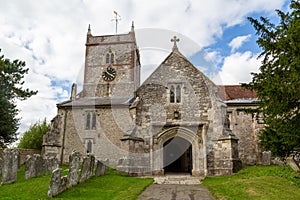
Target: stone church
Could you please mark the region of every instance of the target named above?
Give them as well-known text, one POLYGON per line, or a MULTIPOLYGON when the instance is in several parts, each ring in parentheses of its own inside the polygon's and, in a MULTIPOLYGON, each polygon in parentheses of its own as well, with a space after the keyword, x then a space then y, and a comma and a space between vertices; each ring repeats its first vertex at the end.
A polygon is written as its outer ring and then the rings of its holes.
POLYGON ((180 51, 177 46, 178 39, 174 36, 171 40, 174 44, 171 52, 145 81, 140 86, 141 72, 140 56, 136 41, 134 28, 133 26, 128 34, 93 36, 89 27, 87 34, 83 89, 77 93, 77 85, 73 84, 70 99, 57 104, 57 115, 52 121, 51 131, 44 136, 43 146, 44 156, 55 156, 63 163, 68 163, 69 156, 73 150, 79 151, 82 155, 93 154, 99 160, 109 159, 110 165, 134 175, 142 175, 146 174, 161 175, 168 173, 189 173, 195 176, 222 175, 232 174, 240 169, 241 165, 251 165, 260 163, 260 149, 258 143, 258 131, 263 126, 257 118, 244 112, 244 108, 255 107, 256 96, 254 92, 244 89, 237 85, 227 86, 217 86, 191 63, 180 51))

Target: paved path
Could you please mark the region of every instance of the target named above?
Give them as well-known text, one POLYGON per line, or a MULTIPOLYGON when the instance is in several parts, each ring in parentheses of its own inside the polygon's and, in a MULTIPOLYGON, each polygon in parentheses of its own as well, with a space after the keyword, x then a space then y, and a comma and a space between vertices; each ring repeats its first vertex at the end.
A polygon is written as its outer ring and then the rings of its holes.
POLYGON ((200 184, 196 185, 183 185, 175 184, 171 185, 165 184, 153 184, 146 188, 146 190, 139 196, 138 200, 212 200, 214 199, 207 188, 206 188, 200 184))

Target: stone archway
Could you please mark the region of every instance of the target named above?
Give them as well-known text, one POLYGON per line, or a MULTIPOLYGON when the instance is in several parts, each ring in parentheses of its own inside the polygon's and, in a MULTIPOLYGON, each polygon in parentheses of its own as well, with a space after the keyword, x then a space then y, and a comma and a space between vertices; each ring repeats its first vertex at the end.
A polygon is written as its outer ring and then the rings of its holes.
MULTIPOLYGON (((206 162, 203 141, 201 135, 197 134, 198 127, 193 131, 187 128, 183 127, 172 127, 164 130, 154 137, 153 151, 152 156, 152 167, 154 174, 158 174, 163 175, 167 169, 165 165, 167 165, 166 158, 164 161, 164 149, 168 145, 172 143, 173 145, 169 147, 174 149, 174 145, 180 146, 180 140, 187 145, 189 144, 189 146, 183 149, 180 155, 173 161, 180 160, 176 162, 185 162, 182 160, 190 156, 188 163, 186 163, 184 167, 189 167, 188 172, 196 176, 205 175, 206 167, 206 162), (184 158, 179 158, 183 154, 189 154, 184 158), (189 149, 190 152, 187 151, 188 147, 189 149)), ((203 127, 199 127, 202 128, 203 133, 203 127)))

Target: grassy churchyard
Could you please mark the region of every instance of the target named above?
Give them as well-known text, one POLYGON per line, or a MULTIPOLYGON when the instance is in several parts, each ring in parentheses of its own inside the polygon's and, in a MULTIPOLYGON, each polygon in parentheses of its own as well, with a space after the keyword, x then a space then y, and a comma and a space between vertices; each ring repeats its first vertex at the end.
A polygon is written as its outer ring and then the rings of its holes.
POLYGON ((244 168, 236 174, 231 176, 209 177, 203 181, 203 185, 207 187, 217 199, 221 199, 223 200, 228 199, 243 200, 245 199, 250 200, 254 199, 261 200, 263 199, 268 200, 287 200, 300 199, 300 174, 294 171, 288 166, 250 166, 244 168))
MULTIPOLYGON (((287 166, 253 166, 245 168, 236 174, 231 176, 208 177, 203 181, 203 185, 207 187, 217 199, 269 199, 273 200, 278 199, 300 199, 300 175, 287 166)), ((117 200, 132 199, 137 199, 138 195, 149 185, 154 181, 150 179, 128 177, 125 173, 120 173, 110 169, 109 174, 89 179, 84 183, 77 185, 54 198, 57 199, 113 199, 117 200)), ((27 180, 24 179, 24 165, 18 173, 18 180, 14 183, 0 186, 0 199, 8 200, 25 199, 35 200, 36 199, 48 199, 47 192, 51 175, 34 178, 27 180)), ((68 169, 65 165, 62 169, 68 169)), ((65 176, 68 172, 65 170, 64 172, 65 176)))

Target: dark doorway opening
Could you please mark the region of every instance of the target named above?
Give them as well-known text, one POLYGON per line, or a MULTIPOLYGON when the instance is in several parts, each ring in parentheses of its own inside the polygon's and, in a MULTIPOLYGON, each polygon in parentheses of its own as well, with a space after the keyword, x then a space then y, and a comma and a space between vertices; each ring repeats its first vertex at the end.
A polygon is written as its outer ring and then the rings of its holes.
POLYGON ((191 173, 192 169, 192 147, 191 143, 184 139, 180 137, 174 137, 164 143, 163 154, 164 168, 164 172, 167 173, 191 173))

